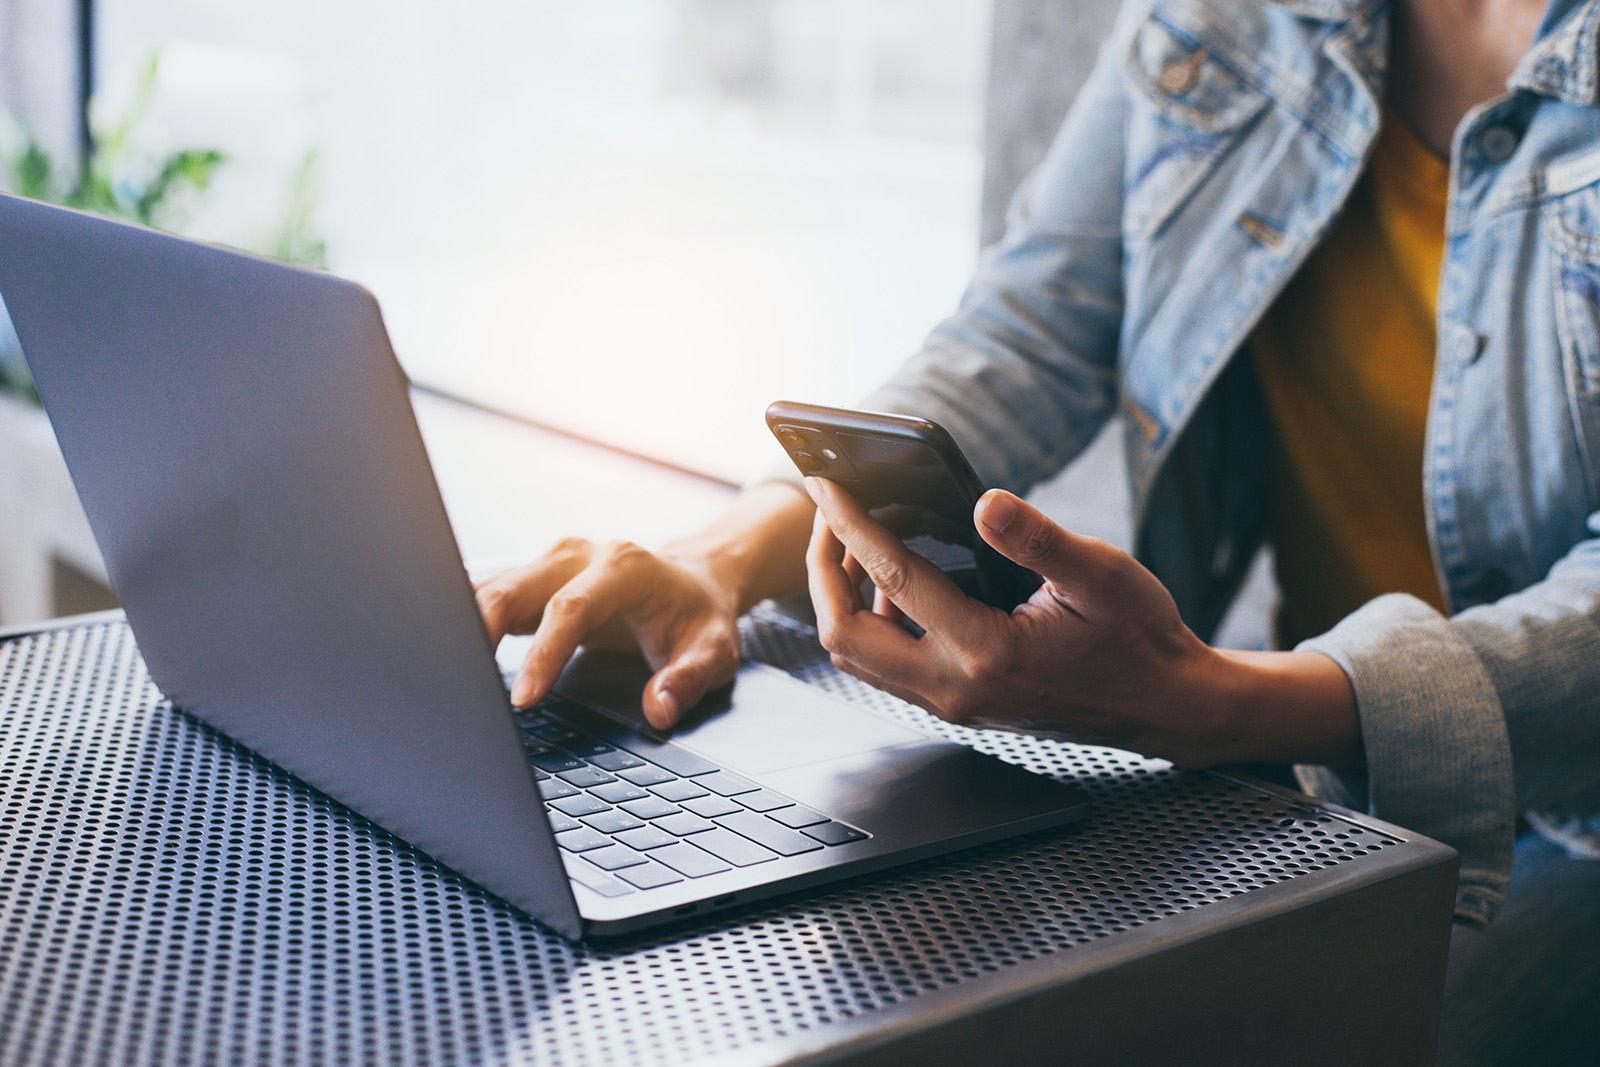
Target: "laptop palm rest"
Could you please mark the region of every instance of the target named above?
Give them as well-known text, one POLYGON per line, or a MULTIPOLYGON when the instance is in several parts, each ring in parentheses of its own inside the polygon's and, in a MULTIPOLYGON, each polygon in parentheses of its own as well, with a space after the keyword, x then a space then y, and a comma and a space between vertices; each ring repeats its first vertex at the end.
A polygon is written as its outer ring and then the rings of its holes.
MULTIPOLYGON (((931 838, 981 832, 1087 804, 1078 790, 955 743, 924 734, 839 699, 767 665, 746 662, 732 685, 715 692, 690 711, 669 742, 838 818, 891 837, 931 838)), ((614 730, 643 736, 645 745, 669 743, 645 722, 638 698, 651 671, 637 656, 585 651, 569 666, 557 687, 560 694, 606 712, 614 730)), ((651 760, 636 737, 621 743, 651 760)), ((593 732, 595 713, 585 726, 593 732)))

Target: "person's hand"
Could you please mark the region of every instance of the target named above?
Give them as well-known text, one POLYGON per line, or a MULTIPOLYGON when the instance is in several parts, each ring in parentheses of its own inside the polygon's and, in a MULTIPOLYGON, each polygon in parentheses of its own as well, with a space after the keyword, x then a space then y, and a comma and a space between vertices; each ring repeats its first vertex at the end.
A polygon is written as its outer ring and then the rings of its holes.
POLYGON ((535 635, 511 692, 512 702, 523 708, 543 700, 580 644, 613 650, 638 648, 655 672, 643 695, 643 710, 652 725, 665 729, 709 690, 732 679, 739 664, 738 604, 732 591, 720 585, 697 561, 654 553, 629 543, 598 544, 570 537, 530 564, 501 573, 476 585, 476 597, 494 645, 509 633, 535 635))
POLYGON ((871 519, 847 493, 824 479, 806 480, 819 509, 807 558, 820 639, 839 668, 950 721, 973 727, 1001 728, 1125 749, 1194 766, 1263 756, 1311 759, 1327 751, 1345 758, 1360 752, 1352 696, 1338 664, 1314 653, 1223 653, 1206 646, 1182 621, 1171 596, 1154 576, 1130 556, 1103 541, 1069 532, 1011 493, 992 489, 975 508, 976 529, 997 551, 1042 575, 1046 582, 1010 614, 965 597, 949 578, 871 519), (863 573, 886 600, 925 631, 915 638, 887 612, 874 612, 860 597, 863 573), (1285 701, 1276 724, 1257 726, 1276 700, 1285 701))
POLYGON ((650 552, 629 543, 597 544, 579 539, 565 539, 539 559, 476 584, 477 601, 494 646, 509 634, 534 634, 510 697, 521 708, 543 700, 580 644, 609 649, 638 648, 655 671, 642 696, 642 707, 652 726, 667 730, 710 690, 734 678, 739 662, 738 615, 763 598, 790 593, 800 585, 804 542, 810 526, 811 502, 791 484, 766 483, 745 491, 724 514, 699 533, 650 552))

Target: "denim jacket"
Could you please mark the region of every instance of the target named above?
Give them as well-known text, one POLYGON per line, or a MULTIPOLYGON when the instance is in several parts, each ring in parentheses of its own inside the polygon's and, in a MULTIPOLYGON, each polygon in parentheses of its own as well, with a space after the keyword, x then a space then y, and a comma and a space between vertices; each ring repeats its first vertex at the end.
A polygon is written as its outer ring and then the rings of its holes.
MULTIPOLYGON (((1190 626, 1209 635, 1236 592, 1266 524, 1264 408, 1242 343, 1333 221, 1362 172, 1378 130, 1388 48, 1384 0, 1132 0, 1043 163, 1013 200, 1006 237, 986 254, 959 309, 869 404, 928 416, 952 430, 988 483, 1023 490, 1069 462, 1115 412, 1124 413, 1137 554, 1169 588, 1190 626)), ((1356 692, 1367 761, 1363 773, 1302 769, 1309 789, 1451 844, 1462 853, 1456 915, 1480 923, 1492 916, 1508 883, 1517 813, 1574 798, 1600 784, 1600 76, 1600 0, 1557 0, 1503 95, 1466 115, 1454 135, 1435 371, 1422 468, 1429 538, 1450 617, 1405 594, 1381 596, 1305 646, 1335 658, 1356 692)))

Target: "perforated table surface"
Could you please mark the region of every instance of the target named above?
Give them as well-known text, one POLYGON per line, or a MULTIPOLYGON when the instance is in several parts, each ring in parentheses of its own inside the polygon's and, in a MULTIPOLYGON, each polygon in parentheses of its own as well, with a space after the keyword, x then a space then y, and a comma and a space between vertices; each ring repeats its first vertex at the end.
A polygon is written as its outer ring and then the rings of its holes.
MULTIPOLYGON (((147 678, 129 629, 104 617, 0 641, 0 1064, 361 1063, 667 1064, 876 1058, 903 1063, 965 1058, 970 1047, 1050 1062, 1159 1055, 1164 1042, 1209 1059, 1193 1035, 1170 1032, 1239 1011, 1231 1026, 1262 1025, 1299 995, 1285 975, 1308 974, 1308 986, 1380 987, 1397 967, 1412 991, 1381 988, 1342 1025, 1374 1048, 1400 1048, 1396 1061, 1414 1062, 1431 1043, 1454 854, 1396 828, 1223 775, 1178 770, 1120 752, 950 727, 833 671, 804 627, 769 612, 746 625, 748 651, 805 679, 1090 791, 1095 807, 1086 823, 702 920, 623 945, 576 946, 164 701, 147 678), (1124 1010, 1148 1032, 1108 1035, 1124 1010), (1421 1027, 1395 1047, 1395 1026, 1421 1027)), ((1229 1060, 1250 1042, 1234 1033, 1229 1060)))

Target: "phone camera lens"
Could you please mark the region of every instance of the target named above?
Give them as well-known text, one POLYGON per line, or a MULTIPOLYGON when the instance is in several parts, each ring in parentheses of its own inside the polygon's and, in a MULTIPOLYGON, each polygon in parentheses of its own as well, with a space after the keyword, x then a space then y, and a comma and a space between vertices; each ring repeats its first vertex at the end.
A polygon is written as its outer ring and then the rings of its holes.
POLYGON ((804 435, 790 427, 785 427, 779 430, 779 437, 784 446, 793 453, 807 448, 808 443, 804 435))
POLYGON ((825 464, 815 456, 807 452, 794 452, 793 458, 797 466, 803 474, 808 476, 820 474, 825 468, 825 464))

